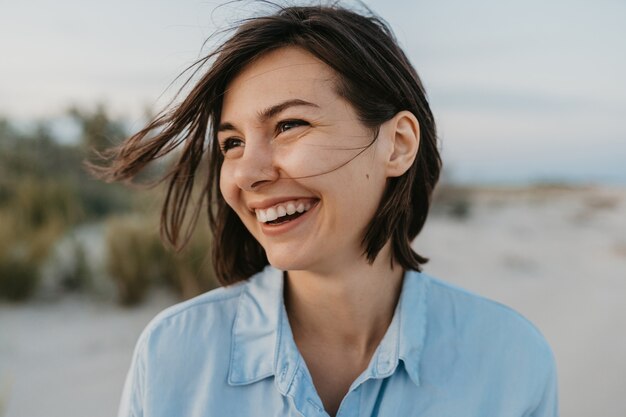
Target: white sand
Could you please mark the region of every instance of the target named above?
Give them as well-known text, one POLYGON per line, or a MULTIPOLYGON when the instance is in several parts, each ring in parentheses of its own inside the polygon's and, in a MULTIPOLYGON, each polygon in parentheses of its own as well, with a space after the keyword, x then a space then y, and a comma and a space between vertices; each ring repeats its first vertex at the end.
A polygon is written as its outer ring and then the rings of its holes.
MULTIPOLYGON (((436 215, 431 217, 415 246, 418 251, 432 259, 424 271, 513 307, 537 325, 553 347, 559 368, 562 415, 570 417, 624 417, 626 411, 626 190, 607 189, 569 190, 540 189, 515 192, 499 190, 484 190, 473 194, 469 219, 458 220, 436 215)), ((68 297, 56 302, 35 302, 18 306, 0 303, 0 417, 102 417, 114 415, 134 344, 141 330, 154 314, 175 300, 157 292, 155 297, 140 308, 127 310, 105 303, 95 303, 86 298, 68 297)))
POLYGON ((142 329, 156 313, 176 301, 170 296, 158 294, 139 309, 126 309, 109 304, 96 304, 88 299, 69 297, 61 302, 28 304, 17 307, 0 304, 0 404, 5 400, 4 415, 0 406, 0 417, 109 417, 115 415, 133 347, 142 329))

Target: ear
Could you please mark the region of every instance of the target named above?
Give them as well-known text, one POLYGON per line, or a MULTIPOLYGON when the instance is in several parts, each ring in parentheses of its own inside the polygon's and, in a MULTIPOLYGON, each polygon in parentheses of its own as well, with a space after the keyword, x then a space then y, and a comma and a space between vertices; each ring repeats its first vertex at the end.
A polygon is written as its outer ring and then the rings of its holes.
POLYGON ((388 136, 390 139, 392 147, 387 164, 387 177, 398 177, 404 174, 412 165, 416 157, 419 148, 420 138, 420 134, 419 123, 414 114, 408 111, 401 111, 387 122, 388 136))

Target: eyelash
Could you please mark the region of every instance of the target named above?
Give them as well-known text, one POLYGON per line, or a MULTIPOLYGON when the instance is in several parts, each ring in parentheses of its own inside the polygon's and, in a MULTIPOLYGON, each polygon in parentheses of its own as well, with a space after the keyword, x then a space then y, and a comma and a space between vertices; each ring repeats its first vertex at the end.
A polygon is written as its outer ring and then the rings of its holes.
MULTIPOLYGON (((296 119, 291 119, 278 122, 276 126, 276 134, 280 134, 299 126, 307 126, 310 124, 304 120, 296 119), (282 130, 286 125, 295 125, 289 129, 282 130)), ((234 148, 243 144, 243 140, 235 137, 225 139, 223 143, 220 146, 221 152, 224 154, 230 150, 234 148)))
POLYGON ((238 146, 238 145, 233 143, 238 142, 242 143, 244 142, 240 139, 236 138, 227 138, 220 146, 220 147, 222 154, 224 154, 229 150, 238 146))
POLYGON ((294 124, 295 126, 296 127, 309 125, 309 123, 303 120, 295 119, 291 119, 293 120, 286 120, 282 121, 277 124, 276 130, 278 134, 282 133, 286 130, 281 130, 281 126, 282 127, 289 124, 294 124))

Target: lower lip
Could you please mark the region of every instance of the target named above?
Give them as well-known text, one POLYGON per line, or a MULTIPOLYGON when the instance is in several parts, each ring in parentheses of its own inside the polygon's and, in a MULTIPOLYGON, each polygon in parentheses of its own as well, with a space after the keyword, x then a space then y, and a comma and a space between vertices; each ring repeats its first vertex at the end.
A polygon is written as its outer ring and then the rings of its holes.
POLYGON ((286 222, 274 225, 269 224, 265 223, 261 223, 261 229, 263 233, 267 236, 277 236, 287 232, 291 230, 296 227, 303 222, 312 215, 312 212, 316 210, 320 202, 316 202, 310 209, 300 216, 293 220, 286 222))

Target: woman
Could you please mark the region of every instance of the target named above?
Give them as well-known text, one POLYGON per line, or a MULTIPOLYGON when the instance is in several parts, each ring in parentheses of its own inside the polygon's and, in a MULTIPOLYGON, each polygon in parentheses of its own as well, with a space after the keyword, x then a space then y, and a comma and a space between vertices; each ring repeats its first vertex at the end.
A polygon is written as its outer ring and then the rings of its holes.
POLYGON ((170 241, 178 246, 188 235, 181 230, 198 166, 207 157, 210 171, 204 189, 214 238, 213 263, 223 287, 167 309, 150 322, 138 341, 124 391, 119 416, 477 416, 557 416, 556 372, 551 352, 543 337, 530 323, 509 309, 418 272, 426 260, 409 247, 423 226, 441 165, 436 143, 435 124, 419 78, 385 24, 375 16, 365 16, 337 7, 285 7, 273 14, 244 21, 233 36, 202 62, 211 65, 189 94, 176 108, 160 116, 116 150, 106 174, 112 181, 132 178, 147 164, 184 144, 180 159, 168 175, 170 184, 163 212, 163 230, 170 241))

